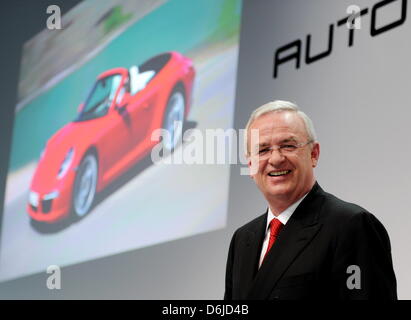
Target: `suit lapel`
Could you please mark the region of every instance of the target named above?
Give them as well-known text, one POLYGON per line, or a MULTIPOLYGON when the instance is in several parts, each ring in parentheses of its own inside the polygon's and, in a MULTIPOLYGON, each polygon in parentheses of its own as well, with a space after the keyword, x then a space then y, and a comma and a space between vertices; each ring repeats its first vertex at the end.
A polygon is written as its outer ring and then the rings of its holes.
POLYGON ((315 236, 322 226, 318 222, 318 214, 321 208, 322 200, 319 196, 322 190, 317 183, 307 196, 297 208, 287 223, 283 228, 274 244, 257 273, 255 278, 250 288, 247 299, 267 299, 274 287, 292 262, 293 262, 315 236))
POLYGON ((260 255, 263 239, 264 239, 266 222, 267 216, 267 212, 265 214, 259 217, 253 227, 248 230, 244 240, 241 259, 240 284, 240 288, 247 288, 244 290, 240 290, 245 294, 246 294, 252 283, 257 272, 258 268, 258 263, 260 255))

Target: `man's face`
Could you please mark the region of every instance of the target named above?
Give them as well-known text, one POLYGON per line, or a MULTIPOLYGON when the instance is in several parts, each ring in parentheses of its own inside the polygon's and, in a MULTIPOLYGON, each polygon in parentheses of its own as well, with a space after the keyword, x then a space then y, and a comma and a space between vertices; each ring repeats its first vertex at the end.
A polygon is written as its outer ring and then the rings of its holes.
POLYGON ((275 203, 279 200, 282 204, 287 203, 290 205, 296 201, 309 191, 315 182, 313 168, 316 167, 319 156, 319 144, 315 142, 306 144, 309 140, 303 121, 295 112, 278 112, 268 113, 254 120, 249 128, 248 135, 249 149, 251 153, 248 163, 249 167, 255 166, 256 172, 251 174, 251 176, 268 201, 275 203), (251 129, 258 129, 258 143, 252 141, 250 133, 251 129), (290 152, 285 145, 301 146, 290 152), (274 146, 273 151, 267 153, 266 149, 274 146), (283 146, 282 152, 275 146, 283 146), (260 158, 261 153, 266 155, 260 158))

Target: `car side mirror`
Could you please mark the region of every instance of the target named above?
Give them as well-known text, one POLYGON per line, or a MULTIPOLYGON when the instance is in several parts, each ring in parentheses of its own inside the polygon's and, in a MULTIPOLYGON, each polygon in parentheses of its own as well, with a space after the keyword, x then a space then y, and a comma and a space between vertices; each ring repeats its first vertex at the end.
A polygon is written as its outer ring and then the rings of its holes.
POLYGON ((80 103, 77 109, 77 112, 80 113, 81 113, 84 107, 84 103, 80 103))

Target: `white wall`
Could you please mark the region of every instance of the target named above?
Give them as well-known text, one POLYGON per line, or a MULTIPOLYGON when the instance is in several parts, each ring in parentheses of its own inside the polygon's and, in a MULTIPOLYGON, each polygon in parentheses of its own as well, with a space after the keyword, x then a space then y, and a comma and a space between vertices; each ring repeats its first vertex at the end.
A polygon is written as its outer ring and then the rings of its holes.
MULTIPOLYGON (((337 27, 336 22, 347 15, 346 10, 349 5, 354 4, 352 0, 327 1, 315 0, 305 1, 301 0, 275 1, 245 1, 239 63, 236 125, 241 126, 246 122, 249 112, 257 106, 274 99, 295 101, 313 120, 321 146, 320 166, 316 169, 318 181, 323 188, 345 200, 359 204, 377 216, 387 229, 391 239, 393 260, 398 284, 399 299, 411 299, 411 278, 407 275, 411 265, 409 250, 411 218, 409 204, 411 193, 411 142, 411 128, 410 124, 411 110, 410 83, 411 65, 408 60, 411 55, 411 24, 410 9, 408 5, 406 19, 402 25, 373 37, 370 33, 372 7, 383 1, 354 1, 361 9, 368 8, 368 13, 361 18, 361 30, 355 30, 353 46, 348 47, 348 30, 346 26, 337 27), (302 41, 302 58, 300 68, 296 70, 294 61, 280 65, 277 79, 273 78, 273 56, 277 49, 297 39, 302 41), (329 26, 334 23, 334 37, 332 53, 328 56, 309 65, 304 62, 307 33, 312 35, 312 54, 327 50, 329 26)), ((402 0, 398 0, 376 10, 376 29, 401 19, 402 0)), ((261 209, 260 197, 253 192, 247 201, 253 203, 254 211, 261 209)), ((245 185, 239 190, 244 196, 234 196, 240 203, 250 189, 241 181, 245 185)), ((244 213, 250 218, 256 214, 244 213)))

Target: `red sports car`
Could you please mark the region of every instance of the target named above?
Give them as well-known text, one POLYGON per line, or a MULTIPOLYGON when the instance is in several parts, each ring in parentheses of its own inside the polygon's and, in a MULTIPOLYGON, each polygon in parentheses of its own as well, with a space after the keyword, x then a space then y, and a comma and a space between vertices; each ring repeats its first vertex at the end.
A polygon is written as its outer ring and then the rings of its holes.
POLYGON ((176 52, 168 52, 154 57, 139 66, 134 66, 129 69, 119 68, 109 70, 99 75, 84 103, 80 104, 77 117, 58 131, 48 140, 40 159, 31 183, 27 211, 33 221, 52 223, 72 214, 76 217, 81 217, 88 213, 92 206, 97 193, 141 159, 147 155, 158 142, 151 139, 152 131, 161 128, 167 129, 171 134, 172 139, 163 139, 163 150, 172 150, 181 135, 181 130, 175 130, 175 121, 184 121, 189 111, 195 71, 191 60, 176 52))

